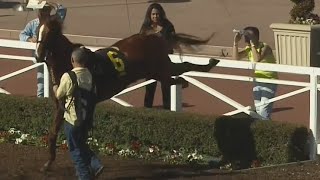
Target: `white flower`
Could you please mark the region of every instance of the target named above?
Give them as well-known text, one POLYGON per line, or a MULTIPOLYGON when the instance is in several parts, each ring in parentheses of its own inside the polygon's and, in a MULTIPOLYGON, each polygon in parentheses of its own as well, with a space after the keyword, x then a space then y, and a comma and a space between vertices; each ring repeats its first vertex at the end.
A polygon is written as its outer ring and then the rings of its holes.
POLYGON ((30 135, 28 134, 22 134, 20 138, 23 140, 28 138, 27 137, 30 135))
POLYGON ((61 144, 66 144, 66 140, 63 140, 61 144))
POLYGON ((128 157, 132 156, 136 156, 136 154, 133 150, 127 149, 123 150, 123 149, 119 151, 118 154, 120 156, 128 157))
POLYGON ((16 138, 15 144, 18 144, 22 143, 23 139, 19 138, 16 138))
POLYGON ((124 150, 120 150, 118 153, 119 155, 123 154, 124 150))
POLYGON ((10 128, 8 132, 11 134, 14 134, 15 132, 15 128, 10 128))
POLYGON ((153 148, 149 148, 149 152, 152 153, 154 152, 154 149, 153 148))

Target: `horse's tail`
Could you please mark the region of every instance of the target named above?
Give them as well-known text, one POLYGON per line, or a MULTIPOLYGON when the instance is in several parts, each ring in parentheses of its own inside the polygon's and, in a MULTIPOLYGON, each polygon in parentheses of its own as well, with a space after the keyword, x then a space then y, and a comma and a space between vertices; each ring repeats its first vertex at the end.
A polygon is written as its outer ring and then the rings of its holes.
POLYGON ((181 33, 177 33, 173 35, 171 41, 172 44, 174 49, 177 50, 178 50, 179 54, 182 55, 182 50, 181 45, 193 51, 197 50, 196 47, 197 46, 201 45, 206 44, 211 40, 214 35, 214 33, 211 34, 208 38, 204 39, 199 38, 199 37, 187 34, 181 33))

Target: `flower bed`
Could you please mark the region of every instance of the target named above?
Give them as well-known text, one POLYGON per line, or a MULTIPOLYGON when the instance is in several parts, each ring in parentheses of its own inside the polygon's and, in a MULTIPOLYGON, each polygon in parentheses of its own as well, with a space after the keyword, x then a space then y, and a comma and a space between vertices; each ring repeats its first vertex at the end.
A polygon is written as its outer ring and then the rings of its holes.
MULTIPOLYGON (((183 163, 199 164, 204 163, 203 155, 199 155, 198 151, 196 149, 194 152, 188 153, 182 149, 169 151, 162 151, 159 147, 155 145, 149 146, 143 146, 140 142, 136 141, 132 142, 131 145, 121 145, 117 146, 113 144, 103 144, 98 142, 96 138, 88 137, 87 143, 93 150, 99 153, 106 155, 116 155, 123 158, 136 158, 148 160, 161 160, 166 162, 170 164, 185 164, 183 163)), ((48 147, 48 137, 47 135, 40 137, 28 134, 22 133, 21 131, 11 127, 8 131, 0 131, 0 143, 10 143, 28 145, 32 145, 44 147, 48 147)), ((64 150, 68 150, 66 140, 60 140, 56 143, 58 148, 64 150)))
MULTIPOLYGON (((90 145, 95 149, 107 154, 148 159, 160 159, 170 163, 206 162, 212 157, 218 158, 223 157, 223 163, 235 162, 240 164, 241 167, 249 167, 252 162, 260 162, 262 166, 308 159, 308 129, 300 126, 269 121, 255 121, 249 118, 235 118, 224 116, 220 117, 199 115, 188 113, 178 113, 160 110, 137 108, 128 108, 107 104, 99 104, 95 113, 95 126, 93 136, 89 141, 90 145)), ((12 126, 25 133, 31 134, 30 137, 40 137, 34 142, 38 142, 44 139, 50 124, 53 118, 53 105, 51 101, 47 99, 41 99, 0 95, 0 130, 9 130, 12 126)), ((64 136, 60 133, 58 142, 63 142, 64 136)))

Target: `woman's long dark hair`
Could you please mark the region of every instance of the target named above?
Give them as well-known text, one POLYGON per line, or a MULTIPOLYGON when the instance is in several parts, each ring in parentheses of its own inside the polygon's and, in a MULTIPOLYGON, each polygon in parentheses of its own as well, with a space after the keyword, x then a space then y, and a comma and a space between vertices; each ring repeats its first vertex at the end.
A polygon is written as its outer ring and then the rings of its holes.
POLYGON ((159 11, 159 15, 160 25, 165 26, 166 26, 172 23, 167 19, 166 14, 162 6, 158 3, 154 3, 150 4, 146 12, 145 17, 143 24, 140 31, 150 29, 152 24, 151 15, 152 9, 157 9, 159 11))

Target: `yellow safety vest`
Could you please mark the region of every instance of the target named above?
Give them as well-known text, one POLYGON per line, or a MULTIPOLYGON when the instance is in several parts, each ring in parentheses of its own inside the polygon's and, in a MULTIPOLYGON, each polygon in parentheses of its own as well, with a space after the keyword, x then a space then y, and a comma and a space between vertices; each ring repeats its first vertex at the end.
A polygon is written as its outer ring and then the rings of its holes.
MULTIPOLYGON (((255 77, 259 78, 276 79, 278 78, 277 73, 278 72, 263 71, 259 70, 255 70, 255 77)), ((267 55, 259 62, 264 63, 271 63, 275 64, 276 62, 276 60, 273 54, 268 54, 270 55, 267 55)), ((250 46, 246 46, 245 49, 245 51, 247 54, 248 59, 252 62, 254 62, 254 60, 252 50, 250 46)), ((264 47, 268 44, 260 42, 258 47, 256 47, 258 52, 260 53, 263 47, 264 47)))

